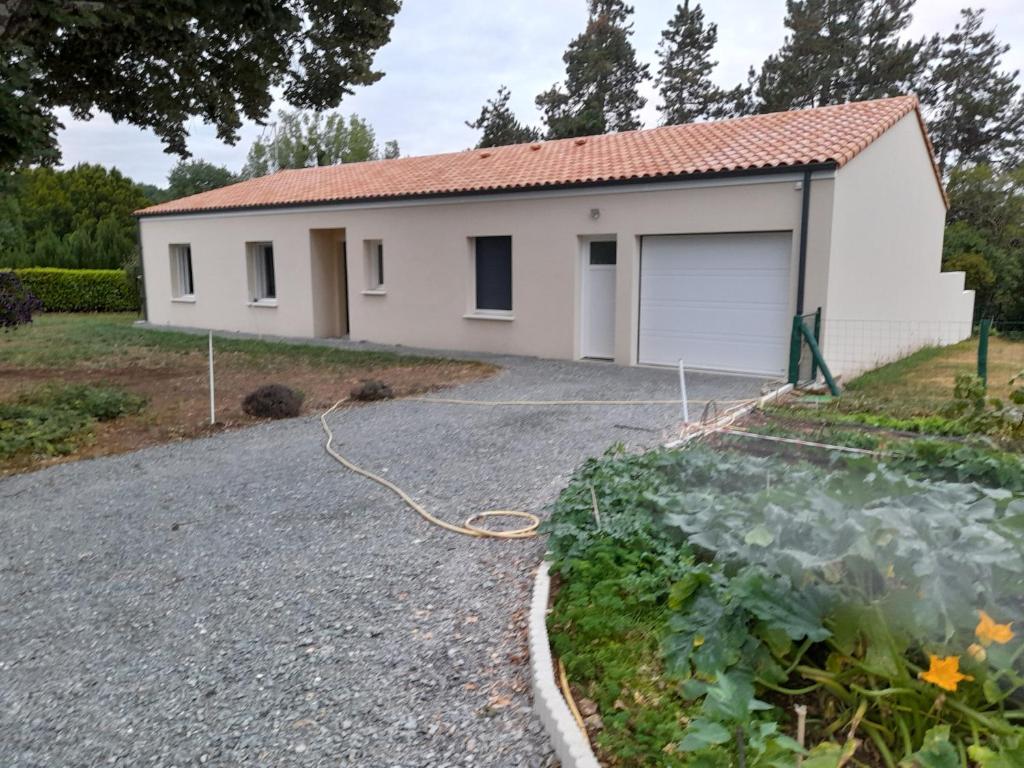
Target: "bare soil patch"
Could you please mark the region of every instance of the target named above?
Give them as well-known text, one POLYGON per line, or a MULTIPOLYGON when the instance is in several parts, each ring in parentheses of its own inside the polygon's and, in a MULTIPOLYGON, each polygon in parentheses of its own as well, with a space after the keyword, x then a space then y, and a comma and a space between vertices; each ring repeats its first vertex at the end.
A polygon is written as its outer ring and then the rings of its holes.
POLYGON ((0 475, 30 470, 62 462, 126 452, 163 442, 183 440, 260 422, 241 411, 242 398, 262 384, 280 383, 304 393, 303 414, 320 413, 368 378, 388 383, 397 397, 419 394, 492 375, 496 368, 479 363, 442 360, 404 365, 335 368, 288 359, 279 362, 242 353, 226 352, 215 355, 216 425, 210 426, 207 362, 205 355, 189 352, 169 353, 158 348, 135 351, 130 364, 118 367, 106 359, 99 368, 86 362, 67 368, 23 368, 0 364, 0 400, 12 400, 22 393, 45 383, 111 385, 147 397, 148 404, 140 414, 94 424, 93 433, 73 454, 52 457, 18 456, 0 463, 0 475))

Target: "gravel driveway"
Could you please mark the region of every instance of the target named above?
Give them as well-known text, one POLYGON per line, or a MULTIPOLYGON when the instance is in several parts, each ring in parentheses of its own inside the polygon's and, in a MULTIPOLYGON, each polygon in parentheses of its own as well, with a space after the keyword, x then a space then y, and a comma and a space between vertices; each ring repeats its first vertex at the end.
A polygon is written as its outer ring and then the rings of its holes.
MULTIPOLYGON (((0 766, 256 766, 533 766, 553 763, 547 738, 531 713, 524 631, 530 576, 543 551, 543 541, 481 541, 451 534, 424 523, 387 492, 327 459, 317 419, 301 418, 101 459, 72 463, 0 481, 0 766)), ((631 446, 654 444, 676 417, 676 407, 466 407, 398 401, 340 411, 331 419, 342 453, 393 479, 441 516, 459 523, 475 510, 492 507, 539 509, 553 498, 577 463, 619 440, 631 446)), ((675 398, 678 384, 674 372, 498 357, 505 370, 493 379, 460 387, 445 394, 478 399, 675 398)), ((693 374, 688 381, 692 398, 756 396, 761 382, 743 378, 693 374)))

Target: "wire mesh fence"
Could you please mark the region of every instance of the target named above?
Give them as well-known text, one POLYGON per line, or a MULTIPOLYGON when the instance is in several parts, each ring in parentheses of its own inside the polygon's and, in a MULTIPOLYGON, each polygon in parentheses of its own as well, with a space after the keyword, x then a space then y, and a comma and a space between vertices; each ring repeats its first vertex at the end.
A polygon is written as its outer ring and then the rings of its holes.
MULTIPOLYGON (((968 321, 884 320, 849 320, 828 318, 823 324, 822 336, 824 357, 835 375, 840 375, 847 381, 862 373, 903 358, 925 347, 943 347, 972 338, 972 324, 968 321)), ((965 364, 970 367, 970 354, 965 354, 965 364)))
POLYGON ((905 358, 925 348, 943 348, 940 359, 936 361, 936 375, 951 383, 960 372, 976 374, 990 385, 994 397, 1002 397, 1024 385, 1024 321, 984 320, 977 326, 968 321, 877 320, 823 319, 819 311, 794 317, 790 353, 789 380, 801 388, 823 383, 827 371, 847 382, 866 372, 905 358), (814 355, 814 346, 821 351, 820 358, 814 355))

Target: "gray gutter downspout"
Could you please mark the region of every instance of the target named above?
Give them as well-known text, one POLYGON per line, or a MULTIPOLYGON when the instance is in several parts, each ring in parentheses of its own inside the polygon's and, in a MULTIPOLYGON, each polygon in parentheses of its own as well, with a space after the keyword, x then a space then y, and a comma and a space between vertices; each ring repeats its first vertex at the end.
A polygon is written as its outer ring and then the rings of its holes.
POLYGON ((796 305, 796 314, 801 316, 804 312, 804 299, 806 275, 807 248, 811 179, 811 169, 806 169, 803 174, 802 189, 802 198, 800 230, 798 278, 796 305))
POLYGON ((141 230, 141 218, 136 215, 136 224, 139 259, 139 275, 138 279, 139 283, 138 287, 140 302, 140 307, 142 314, 142 319, 148 323, 148 301, 145 289, 145 280, 144 263, 141 230))

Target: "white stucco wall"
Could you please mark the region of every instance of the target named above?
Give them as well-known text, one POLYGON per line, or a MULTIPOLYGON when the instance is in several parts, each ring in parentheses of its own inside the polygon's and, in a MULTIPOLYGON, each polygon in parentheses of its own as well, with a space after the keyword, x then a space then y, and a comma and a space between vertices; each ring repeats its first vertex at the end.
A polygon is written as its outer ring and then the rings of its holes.
MULTIPOLYGON (((349 333, 353 339, 432 348, 509 353, 573 359, 579 356, 581 237, 614 235, 618 245, 615 361, 625 365, 637 362, 639 248, 642 235, 724 232, 793 231, 792 295, 795 309, 798 237, 801 195, 796 175, 678 185, 595 192, 520 194, 386 205, 142 218, 141 225, 148 317, 152 323, 291 336, 314 336, 331 327, 313 308, 314 283, 321 307, 332 305, 322 297, 327 272, 311 268, 310 229, 345 229, 347 260, 349 333), (471 319, 474 297, 470 237, 485 235, 512 235, 513 320, 471 319), (247 306, 245 242, 262 240, 274 242, 278 305, 272 308, 247 306), (172 302, 168 246, 180 242, 191 243, 196 296, 195 303, 172 302), (385 246, 385 293, 367 294, 363 241, 379 238, 385 246)), ((831 173, 813 183, 807 271, 807 307, 824 303, 827 274, 825 264, 833 218, 831 173)))
POLYGON ((927 345, 952 343, 971 335, 974 291, 964 291, 964 273, 941 273, 941 256, 946 209, 916 114, 910 113, 836 173, 832 230, 832 253, 828 268, 827 295, 823 313, 824 356, 834 373, 842 373, 847 379, 860 372, 898 358, 927 345))

